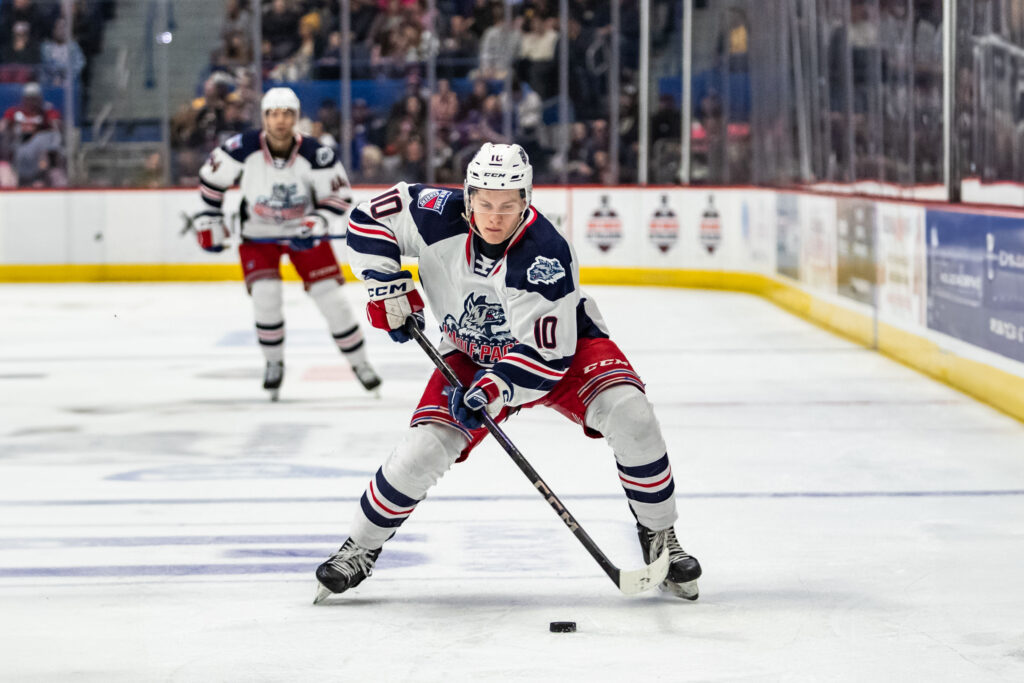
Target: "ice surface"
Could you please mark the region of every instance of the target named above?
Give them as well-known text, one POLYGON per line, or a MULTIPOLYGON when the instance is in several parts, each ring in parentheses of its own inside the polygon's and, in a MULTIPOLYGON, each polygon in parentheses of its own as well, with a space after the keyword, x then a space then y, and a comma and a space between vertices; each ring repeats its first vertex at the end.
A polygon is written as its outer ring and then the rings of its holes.
MULTIPOLYGON (((623 597, 500 449, 488 442, 446 476, 383 552, 373 577, 353 591, 313 607, 314 567, 340 545, 364 485, 403 431, 432 366, 414 344, 394 345, 383 333, 369 332, 370 353, 385 381, 381 401, 367 398, 336 351, 314 306, 294 283, 286 285, 287 372, 280 403, 266 401, 247 299, 241 284, 5 285, 0 293, 0 681, 864 681, 1024 680, 1024 425, 863 348, 856 347, 755 298, 737 294, 638 288, 591 287, 618 341, 646 381, 669 444, 681 514, 679 537, 704 566, 700 600, 693 604, 660 593, 623 597), (549 633, 548 623, 577 621, 578 633, 549 633)), ((608 555, 625 570, 643 564, 609 449, 550 410, 520 413, 507 427, 508 434, 608 555)), ((349 286, 348 295, 360 307, 361 290, 349 286)))

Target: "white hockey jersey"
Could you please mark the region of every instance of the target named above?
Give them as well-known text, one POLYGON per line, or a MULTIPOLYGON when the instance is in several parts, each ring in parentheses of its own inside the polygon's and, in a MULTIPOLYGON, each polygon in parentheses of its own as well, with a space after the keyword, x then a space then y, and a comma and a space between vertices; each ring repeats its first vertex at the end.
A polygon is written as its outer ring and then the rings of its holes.
POLYGON ((314 139, 296 135, 296 141, 289 158, 273 158, 261 130, 251 130, 234 136, 212 152, 200 170, 200 195, 205 204, 219 210, 223 203, 225 191, 239 181, 243 197, 240 210, 242 236, 250 238, 269 238, 294 235, 306 214, 319 213, 331 226, 333 217, 345 216, 352 202, 347 174, 331 148, 321 145, 314 139))
POLYGON ((418 257, 420 283, 428 306, 440 324, 443 337, 440 351, 446 355, 457 350, 500 375, 513 390, 509 405, 517 406, 542 398, 565 375, 573 359, 578 338, 608 337, 597 307, 580 292, 577 260, 569 242, 531 205, 522 227, 516 232, 503 255, 493 261, 478 251, 464 213, 463 191, 402 183, 355 208, 349 216, 348 241, 350 266, 358 278, 365 279, 367 270, 391 274, 401 269, 401 256, 418 257))

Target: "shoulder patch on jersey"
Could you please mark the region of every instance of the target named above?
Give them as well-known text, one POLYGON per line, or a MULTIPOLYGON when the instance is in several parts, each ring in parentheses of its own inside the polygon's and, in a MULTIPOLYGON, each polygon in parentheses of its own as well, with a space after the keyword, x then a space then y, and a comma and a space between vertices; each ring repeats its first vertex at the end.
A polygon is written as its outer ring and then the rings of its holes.
POLYGON ((442 189, 430 189, 421 192, 418 197, 417 202, 418 208, 434 211, 438 214, 442 214, 444 207, 453 191, 442 189))
POLYGON ((225 151, 231 152, 236 150, 240 148, 242 144, 242 134, 240 133, 235 135, 230 138, 224 143, 224 147, 225 151))
POLYGON ((553 284, 565 276, 565 270, 559 260, 538 255, 528 269, 527 274, 527 280, 534 284, 553 284))
POLYGON ((333 164, 334 158, 334 152, 330 147, 322 146, 316 150, 315 159, 318 166, 325 167, 333 164))

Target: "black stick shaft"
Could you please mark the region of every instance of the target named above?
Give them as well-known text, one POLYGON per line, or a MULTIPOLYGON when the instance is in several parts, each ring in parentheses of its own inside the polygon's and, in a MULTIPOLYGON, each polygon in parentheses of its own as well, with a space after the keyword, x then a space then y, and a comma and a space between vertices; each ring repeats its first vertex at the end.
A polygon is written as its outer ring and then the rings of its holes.
MULTIPOLYGON (((483 422, 489 431, 569 529, 617 586, 619 585, 620 571, 607 557, 589 535, 575 519, 561 501, 486 411, 482 409, 483 422)), ((406 321, 405 330, 416 340, 448 382, 455 388, 462 388, 461 383, 453 371, 416 323, 411 318, 406 321)))

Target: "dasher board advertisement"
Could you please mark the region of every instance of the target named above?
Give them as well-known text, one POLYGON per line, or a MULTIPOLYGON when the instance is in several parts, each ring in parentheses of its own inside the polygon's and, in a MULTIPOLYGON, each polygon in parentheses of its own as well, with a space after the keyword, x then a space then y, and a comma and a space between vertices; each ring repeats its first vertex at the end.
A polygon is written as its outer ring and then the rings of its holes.
POLYGON ((1014 218, 929 210, 926 214, 928 274, 927 327, 1019 361, 1024 361, 1024 221, 1014 218))
POLYGON ((878 312, 888 320, 922 326, 926 325, 926 265, 925 212, 923 207, 904 204, 880 203, 878 207, 878 312))

